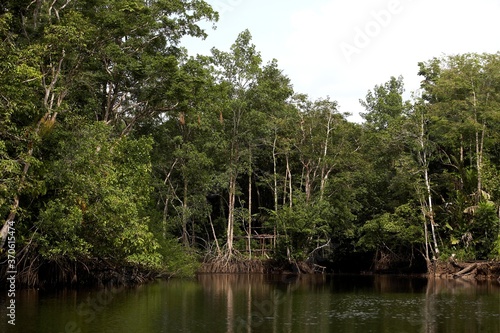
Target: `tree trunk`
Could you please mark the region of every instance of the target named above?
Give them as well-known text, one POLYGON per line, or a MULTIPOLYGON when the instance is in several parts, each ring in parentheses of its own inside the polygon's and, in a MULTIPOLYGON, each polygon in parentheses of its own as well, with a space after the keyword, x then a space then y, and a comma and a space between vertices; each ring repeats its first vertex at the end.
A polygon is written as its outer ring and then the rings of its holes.
POLYGON ((277 135, 275 131, 275 135, 273 143, 273 154, 272 152, 273 158, 273 174, 274 186, 273 190, 274 198, 274 209, 276 213, 278 210, 278 194, 277 173, 277 156, 276 149, 277 139, 277 135))
POLYGON ((420 200, 422 210, 421 208, 424 220, 424 229, 425 249, 425 258, 428 264, 429 264, 430 260, 429 249, 429 235, 427 221, 426 211, 425 206, 426 206, 425 203, 420 200))
POLYGON ((228 256, 232 255, 233 251, 234 227, 234 211, 235 207, 236 185, 236 179, 237 179, 236 175, 232 173, 230 177, 229 192, 229 201, 227 225, 227 252, 228 256))
POLYGON ((251 166, 252 158, 250 153, 250 165, 248 173, 248 248, 250 260, 252 257, 251 241, 252 229, 252 171, 251 166))
POLYGON ((321 171, 320 194, 320 200, 322 200, 324 196, 324 192, 329 174, 332 169, 327 167, 327 159, 328 151, 330 136, 332 129, 333 114, 330 112, 328 116, 326 132, 324 144, 323 154, 319 161, 318 165, 321 165, 321 171))
POLYGON ((425 181, 427 190, 428 198, 428 213, 431 226, 431 231, 433 239, 434 247, 434 251, 436 258, 439 257, 439 250, 437 242, 435 227, 436 226, 434 218, 434 213, 432 203, 432 196, 430 183, 428 174, 428 170, 426 168, 425 173, 425 181))
POLYGON ((477 167, 477 202, 478 204, 481 199, 482 195, 482 175, 483 161, 484 141, 486 128, 486 124, 483 122, 481 134, 481 138, 479 140, 478 133, 476 133, 476 139, 480 142, 476 143, 477 167))
POLYGON ((307 164, 303 163, 304 165, 305 179, 304 178, 305 183, 306 201, 308 203, 309 203, 311 198, 312 192, 311 170, 309 168, 309 161, 307 164))
POLYGON ((282 201, 282 207, 285 207, 288 194, 288 173, 286 170, 285 173, 283 181, 282 201))
POLYGON ((208 217, 209 221, 213 235, 217 250, 217 253, 220 257, 221 253, 221 252, 217 237, 213 223, 210 213, 209 212, 208 217))
POLYGON ((453 275, 454 278, 462 277, 462 276, 470 274, 477 266, 477 263, 473 263, 475 264, 472 264, 458 272, 454 274, 453 275))
POLYGON ((184 179, 183 193, 182 212, 182 238, 184 246, 189 247, 189 243, 187 227, 188 217, 188 183, 186 179, 184 179))
POLYGON ((293 204, 293 194, 292 179, 292 175, 289 163, 289 157, 287 153, 286 158, 286 171, 288 175, 289 189, 289 207, 292 208, 293 204))
MULTIPOLYGON (((477 187, 475 199, 477 205, 481 199, 482 193, 482 164, 483 154, 484 138, 485 130, 486 126, 484 121, 482 125, 481 138, 478 130, 475 131, 475 142, 476 158, 477 180, 477 187)), ((477 101, 476 94, 474 90, 474 84, 472 84, 473 92, 473 98, 474 120, 477 125, 479 123, 478 118, 477 101)))
POLYGON ((162 224, 163 232, 163 236, 166 240, 167 234, 167 228, 168 210, 169 201, 170 199, 168 195, 167 196, 165 200, 163 212, 163 219, 162 224))
MULTIPOLYGON (((424 179, 426 191, 427 200, 426 206, 428 207, 423 207, 430 222, 431 228, 431 232, 434 245, 433 252, 436 258, 439 257, 439 250, 436 235, 433 205, 431 184, 429 174, 429 162, 427 156, 427 149, 425 144, 426 140, 425 135, 425 124, 424 115, 422 114, 420 122, 420 129, 419 142, 421 150, 420 155, 420 162, 423 169, 424 175, 424 179)), ((427 228, 425 229, 426 233, 427 233, 427 228)), ((426 240, 427 243, 427 237, 426 240)))

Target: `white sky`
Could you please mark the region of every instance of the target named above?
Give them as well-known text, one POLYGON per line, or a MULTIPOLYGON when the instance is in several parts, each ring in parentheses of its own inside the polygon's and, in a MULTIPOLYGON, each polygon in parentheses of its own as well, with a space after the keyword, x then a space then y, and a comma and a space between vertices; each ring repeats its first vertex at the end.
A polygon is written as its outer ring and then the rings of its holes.
POLYGON ((328 96, 340 104, 339 112, 352 112, 351 121, 362 121, 358 113, 364 111, 358 100, 365 97, 368 90, 389 80, 390 76, 403 75, 408 99, 410 92, 419 89, 418 62, 441 56, 469 52, 484 52, 495 53, 500 50, 500 0, 352 0, 207 0, 221 15, 215 31, 207 24, 209 37, 204 41, 185 38, 182 45, 192 54, 209 54, 212 46, 227 52, 241 31, 249 29, 257 49, 261 54, 265 63, 274 58, 278 60, 278 65, 291 80, 295 92, 308 94, 312 100, 328 96))

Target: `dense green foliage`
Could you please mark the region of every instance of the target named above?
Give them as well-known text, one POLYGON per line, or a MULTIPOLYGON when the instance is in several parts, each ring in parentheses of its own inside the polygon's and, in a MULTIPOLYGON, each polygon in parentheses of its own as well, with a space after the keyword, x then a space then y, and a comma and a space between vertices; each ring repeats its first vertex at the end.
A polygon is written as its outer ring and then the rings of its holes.
POLYGON ((196 0, 135 0, 13 1, 0 4, 0 214, 5 218, 2 230, 2 248, 10 223, 14 222, 20 270, 34 268, 28 263, 81 262, 98 259, 118 265, 133 265, 187 275, 195 269, 196 258, 249 256, 263 245, 249 235, 274 235, 275 243, 266 245, 276 258, 342 261, 357 253, 371 255, 380 269, 389 262, 410 262, 417 256, 428 260, 453 254, 468 260, 500 257, 500 54, 470 54, 442 57, 419 63, 423 94, 405 102, 403 77, 395 78, 373 88, 360 103, 366 108, 364 124, 350 123, 329 97, 315 101, 293 91, 292 84, 274 60, 264 65, 248 30, 241 33, 229 51, 213 49, 210 57, 190 57, 179 44, 183 35, 206 36, 196 23, 202 20, 216 21, 218 15, 205 2, 196 0))

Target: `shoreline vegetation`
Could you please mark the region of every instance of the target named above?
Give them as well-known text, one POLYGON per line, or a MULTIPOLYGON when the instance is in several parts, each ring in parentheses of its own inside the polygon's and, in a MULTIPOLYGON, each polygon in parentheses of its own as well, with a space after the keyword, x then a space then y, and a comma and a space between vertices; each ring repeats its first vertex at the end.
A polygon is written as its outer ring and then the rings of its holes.
MULTIPOLYGON (((341 275, 345 274, 364 275, 381 275, 420 276, 430 278, 457 279, 464 279, 470 281, 497 280, 500 284, 500 261, 487 260, 479 261, 457 261, 452 258, 444 261, 437 260, 431 263, 427 272, 415 271, 402 270, 395 267, 391 270, 376 270, 353 272, 330 270, 326 267, 309 262, 293 260, 253 259, 234 258, 214 258, 199 265, 194 275, 227 274, 240 274, 305 275, 341 275)), ((173 273, 161 272, 134 265, 126 266, 113 265, 106 261, 93 260, 83 263, 69 263, 65 265, 49 263, 41 266, 39 272, 21 272, 17 277, 17 285, 21 288, 59 288, 91 286, 104 287, 135 286, 151 282, 158 279, 168 279, 179 276, 173 273)), ((179 278, 192 278, 192 276, 183 276, 179 278)))
POLYGON ((192 55, 181 45, 184 37, 206 38, 209 33, 201 28, 218 20, 218 13, 204 0, 36 0, 1 1, 0 6, 0 225, 0 284, 35 287, 145 283, 158 277, 192 276, 197 272, 246 272, 299 274, 326 273, 426 273, 461 278, 496 277, 500 249, 500 52, 444 55, 417 63, 422 86, 407 101, 403 77, 387 73, 388 80, 371 88, 361 100, 363 123, 351 123, 347 114, 331 96, 315 99, 297 90, 276 59, 265 63, 248 29, 239 33, 229 50, 212 49, 210 56, 192 55))

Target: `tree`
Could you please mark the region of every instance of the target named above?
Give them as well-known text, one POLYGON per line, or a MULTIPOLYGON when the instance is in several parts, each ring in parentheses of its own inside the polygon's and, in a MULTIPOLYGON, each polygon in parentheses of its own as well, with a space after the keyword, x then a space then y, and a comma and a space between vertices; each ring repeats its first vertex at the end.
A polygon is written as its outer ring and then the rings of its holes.
POLYGON ((404 89, 403 76, 396 78, 391 76, 390 80, 382 85, 376 85, 373 90, 368 92, 364 100, 360 100, 361 105, 365 108, 367 112, 361 114, 365 120, 367 125, 375 130, 383 130, 388 128, 392 122, 396 121, 403 115, 406 106, 402 96, 404 89))
MULTIPOLYGON (((76 76, 84 56, 80 53, 81 49, 90 37, 90 30, 80 30, 76 27, 85 25, 86 21, 77 13, 71 12, 63 18, 57 15, 57 19, 51 16, 53 10, 49 8, 48 17, 41 17, 35 12, 26 7, 27 16, 23 21, 21 13, 14 10, 11 15, 13 22, 11 27, 24 28, 23 34, 17 32, 15 43, 17 63, 13 63, 8 76, 18 80, 25 76, 22 82, 31 82, 26 86, 20 88, 21 93, 4 96, 8 109, 18 117, 14 117, 18 121, 11 123, 11 128, 28 132, 28 140, 17 140, 14 154, 19 154, 19 158, 13 157, 22 163, 22 171, 18 179, 16 188, 11 195, 11 203, 8 215, 1 232, 2 239, 1 243, 2 247, 5 240, 7 225, 15 220, 19 207, 21 193, 27 184, 31 165, 36 162, 34 153, 44 133, 50 131, 54 124, 58 114, 68 111, 68 105, 64 103, 76 76), (31 94, 30 98, 20 104, 20 109, 17 103, 23 94, 31 94), (42 34, 40 25, 52 19, 57 22, 46 26, 42 34), (31 38, 35 39, 28 44, 23 44, 31 38)), ((11 29, 10 36, 14 36, 11 29)))
POLYGON ((151 186, 148 187, 151 165, 149 156, 153 140, 146 138, 136 140, 125 138, 113 138, 110 127, 101 122, 82 126, 78 123, 82 120, 77 118, 68 122, 67 128, 59 127, 47 140, 54 142, 58 147, 45 164, 45 181, 50 191, 50 196, 43 202, 35 225, 37 229, 32 245, 43 258, 56 262, 62 262, 67 259, 82 261, 97 257, 119 263, 132 263, 160 269, 162 259, 158 252, 159 244, 149 229, 150 219, 147 214, 149 205, 151 186))
POLYGON ((95 254, 99 257, 111 256, 118 261, 138 263, 143 258, 148 265, 158 267, 157 245, 148 229, 151 220, 143 214, 151 194, 149 187, 151 171, 134 159, 141 157, 148 164, 150 144, 149 133, 135 131, 154 119, 168 118, 180 103, 176 94, 184 78, 178 61, 184 54, 178 44, 182 36, 187 35, 204 38, 207 34, 197 25, 200 20, 217 20, 217 15, 206 2, 185 0, 171 1, 114 0, 86 1, 22 1, 4 1, 0 6, 0 36, 2 40, 0 70, 1 107, 0 154, 2 180, 0 187, 1 212, 6 218, 1 231, 1 244, 3 248, 8 225, 16 222, 20 244, 27 243, 30 249, 43 248, 43 257, 50 261, 53 255, 73 259, 95 254), (106 174, 99 190, 91 193, 76 188, 78 184, 71 176, 80 177, 84 185, 90 176, 100 182, 99 173, 86 169, 83 162, 86 157, 89 166, 99 158, 106 174), (57 173, 53 166, 64 161, 79 161, 78 167, 60 178, 47 176, 47 172, 57 173), (97 230, 95 240, 91 240, 79 224, 90 219, 97 230), (57 243, 54 230, 67 227, 68 238, 57 243), (126 180, 139 189, 132 194, 120 179, 126 180), (104 141, 97 147, 88 135, 93 133, 104 141), (94 219, 82 212, 83 203, 92 214, 103 213, 94 219), (68 143, 74 143, 76 155, 70 156, 68 143), (115 256, 105 250, 107 245, 110 250, 122 246, 115 256), (130 161, 125 158, 122 149, 131 149, 130 161), (120 223, 130 219, 130 228, 124 230, 120 223), (85 196, 95 198, 95 204, 85 203, 85 196), (136 171, 138 179, 131 176, 134 171, 127 169, 127 163, 136 171), (149 152, 134 157, 135 150, 149 152), (97 238, 108 231, 109 239, 97 238), (71 241, 75 241, 75 249, 70 248, 71 241), (97 149, 93 156, 88 150, 97 149), (132 239, 134 232, 141 237, 132 239), (78 141, 79 134, 82 138, 81 146, 78 141))
POLYGON ((331 152, 333 144, 342 143, 333 141, 334 134, 334 130, 343 119, 341 115, 337 112, 337 103, 326 98, 326 100, 319 100, 313 103, 306 101, 305 106, 301 113, 300 133, 301 137, 297 147, 300 152, 300 157, 303 168, 304 181, 304 185, 306 196, 306 201, 312 200, 312 193, 315 186, 319 186, 319 191, 320 201, 323 197, 326 183, 330 174, 335 166, 335 153, 331 152))
MULTIPOLYGON (((358 242, 358 246, 368 250, 375 251, 374 260, 376 270, 382 270, 390 268, 394 261, 401 261, 408 260, 407 256, 413 256, 413 248, 421 244, 422 240, 421 217, 415 212, 419 212, 410 204, 405 204, 396 208, 394 213, 385 213, 369 221, 362 226, 361 230, 361 236, 358 242)), ((410 262, 414 258, 409 258, 410 262)))
POLYGON ((249 101, 248 92, 256 83, 261 71, 260 65, 262 61, 260 55, 255 49, 255 45, 251 44, 251 33, 247 30, 239 34, 229 53, 213 49, 212 54, 215 67, 217 80, 221 86, 225 88, 227 94, 221 106, 221 120, 224 124, 228 147, 227 169, 228 177, 228 206, 227 229, 227 255, 231 256, 233 252, 233 245, 235 221, 235 210, 237 191, 237 182, 239 174, 243 171, 241 167, 243 162, 242 157, 244 156, 248 141, 245 137, 248 133, 249 118, 249 101))
POLYGON ((362 207, 358 214, 359 230, 361 234, 357 244, 361 250, 374 252, 374 263, 389 268, 398 261, 405 260, 411 262, 412 258, 403 253, 409 249, 413 250, 415 243, 405 245, 406 236, 391 244, 388 239, 400 238, 398 233, 411 225, 415 228, 415 223, 419 220, 414 216, 402 219, 398 216, 403 209, 407 214, 419 202, 416 193, 415 184, 420 184, 417 164, 411 154, 415 144, 417 127, 410 126, 411 104, 403 99, 404 86, 402 77, 397 78, 391 77, 389 81, 381 85, 376 85, 373 91, 369 91, 365 100, 360 101, 367 111, 364 115, 366 122, 363 126, 363 134, 361 148, 361 153, 366 164, 366 169, 361 186, 365 192, 358 199, 362 207), (411 218, 412 222, 408 223, 411 218))
MULTIPOLYGON (((248 163, 247 167, 248 181, 248 188, 247 205, 248 209, 247 224, 248 248, 251 252, 251 243, 253 212, 253 186, 257 190, 259 210, 262 206, 260 195, 259 183, 267 181, 270 173, 268 167, 269 156, 271 153, 273 162, 272 171, 272 187, 274 202, 274 210, 277 211, 279 194, 277 169, 278 165, 278 134, 285 134, 280 138, 286 142, 293 133, 287 132, 291 127, 280 129, 296 115, 296 110, 288 103, 293 94, 293 89, 289 80, 278 67, 278 62, 274 59, 263 67, 257 78, 257 83, 249 91, 249 103, 250 111, 248 119, 251 119, 250 130, 245 137, 248 143, 248 163)), ((284 203, 288 194, 291 206, 292 198, 292 176, 289 163, 288 162, 284 180, 283 201, 284 203), (289 190, 287 193, 287 185, 289 185, 289 190)), ((285 160, 288 161, 290 145, 285 151, 285 160)))
POLYGON ((362 137, 361 151, 368 165, 369 176, 365 179, 365 187, 369 194, 364 205, 363 219, 368 219, 387 211, 391 212, 400 205, 405 204, 413 191, 408 188, 408 178, 403 174, 397 172, 397 167, 405 148, 405 139, 402 135, 402 126, 409 107, 409 102, 403 100, 404 85, 402 77, 397 78, 391 77, 389 81, 381 85, 376 85, 374 89, 367 93, 365 101, 359 100, 368 112, 364 114, 366 120, 362 137))
MULTIPOLYGON (((425 63, 420 63, 420 73, 424 78, 422 86, 431 116, 429 130, 439 148, 443 152, 444 165, 439 176, 453 186, 444 187, 441 194, 445 201, 446 209, 442 217, 450 233, 448 247, 455 247, 460 244, 464 247, 470 249, 468 239, 480 237, 477 230, 473 233, 471 224, 474 219, 474 211, 490 199, 490 194, 485 191, 484 175, 489 153, 495 140, 493 134, 498 122, 498 74, 499 54, 464 54, 433 59, 425 63)), ((484 256, 484 251, 476 249, 474 256, 480 253, 484 256)))
POLYGON ((423 100, 417 100, 414 104, 403 124, 403 137, 406 143, 411 159, 404 166, 404 171, 412 175, 418 175, 415 181, 415 188, 423 216, 425 244, 424 256, 429 268, 431 263, 431 258, 429 250, 432 252, 432 258, 437 259, 440 253, 437 238, 437 224, 435 220, 435 204, 432 185, 430 165, 436 154, 436 147, 430 139, 428 124, 429 122, 429 108, 423 100), (428 226, 430 224, 431 233, 430 235, 428 226))

